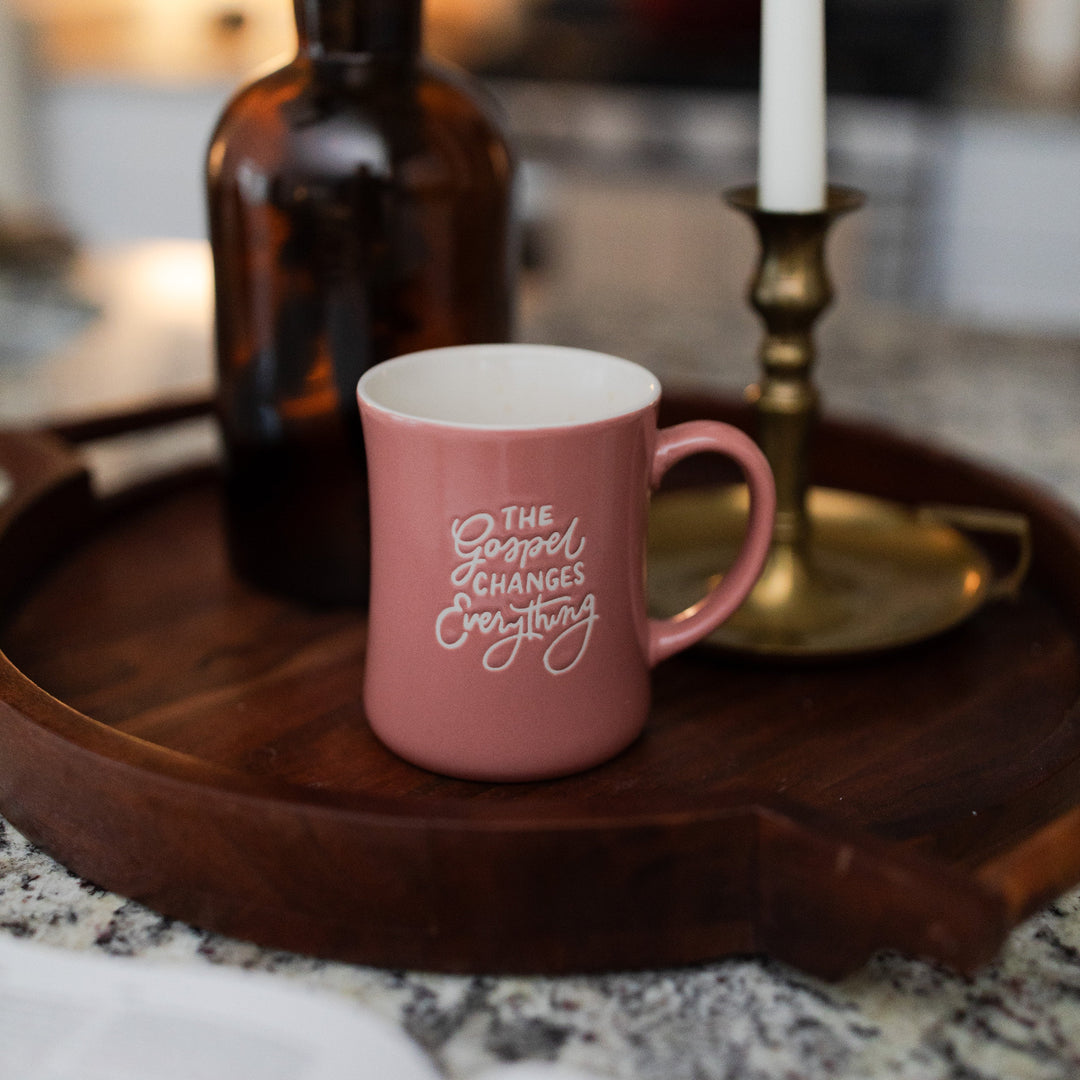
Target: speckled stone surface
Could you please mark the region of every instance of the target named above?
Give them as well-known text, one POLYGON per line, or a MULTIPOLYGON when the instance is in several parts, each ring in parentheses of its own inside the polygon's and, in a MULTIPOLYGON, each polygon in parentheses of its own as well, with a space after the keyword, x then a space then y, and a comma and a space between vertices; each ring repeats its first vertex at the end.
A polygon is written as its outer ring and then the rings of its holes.
POLYGON ((508 978, 435 976, 330 963, 257 948, 175 922, 69 875, 7 824, 0 831, 0 929, 51 945, 167 963, 237 965, 342 994, 398 1024, 429 1053, 435 1065, 449 1077, 472 1077, 495 1063, 527 1060, 554 1061, 599 1075, 639 1080, 794 1080, 798 1078, 1067 1080, 1080 1075, 1080 892, 1068 895, 1013 933, 996 964, 969 980, 908 958, 882 954, 846 981, 828 985, 766 959, 742 958, 678 970, 565 978, 508 978))
MULTIPOLYGON (((556 1061, 603 1076, 640 1080, 813 1080, 817 1078, 933 1080, 1064 1080, 1080 1076, 1080 891, 1070 893, 1011 934, 996 963, 969 980, 914 959, 884 954, 841 983, 827 984, 764 958, 737 958, 680 970, 566 978, 448 977, 329 963, 258 948, 175 922, 76 878, 26 841, 11 825, 0 823, 0 931, 52 945, 139 958, 142 962, 242 966, 341 993, 401 1025, 427 1052, 449 1078, 471 1078, 493 1063, 525 1060, 556 1061)), ((830 317, 822 327, 818 373, 827 412, 878 420, 1035 480, 1080 508, 1080 342, 956 329, 863 307, 853 316, 830 317)), ((654 367, 668 386, 701 385, 733 392, 753 380, 757 326, 747 314, 675 309, 627 295, 530 313, 526 336, 617 351, 654 367)))

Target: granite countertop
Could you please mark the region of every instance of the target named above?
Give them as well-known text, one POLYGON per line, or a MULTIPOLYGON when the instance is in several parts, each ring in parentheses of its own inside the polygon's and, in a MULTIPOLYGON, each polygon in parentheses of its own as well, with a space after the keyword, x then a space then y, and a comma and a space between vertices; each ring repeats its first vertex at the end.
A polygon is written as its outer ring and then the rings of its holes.
POLYGON ((450 1077, 470 1078, 497 1061, 550 1060, 605 1076, 650 1080, 865 1078, 1047 1080, 1080 1076, 1080 891, 1068 894, 1013 933, 996 962, 970 980, 911 958, 882 953, 855 975, 830 985, 767 959, 737 958, 677 970, 551 978, 465 977, 382 970, 316 960, 260 948, 181 924, 75 877, 28 843, 11 825, 0 823, 0 930, 51 945, 167 963, 236 965, 337 992, 397 1023, 430 1054, 435 1064, 450 1077))
MULTIPOLYGON (((449 1077, 470 1078, 495 1061, 552 1060, 600 1075, 640 1080, 702 1080, 706 1078, 986 1078, 1046 1080, 1080 1076, 1080 889, 1063 897, 1011 934, 996 962, 969 979, 912 958, 883 953, 844 981, 830 985, 763 957, 736 958, 675 970, 555 978, 459 977, 371 969, 266 950, 171 920, 75 877, 0 821, 0 931, 63 948, 142 958, 143 962, 239 966, 340 993, 399 1024, 449 1077)), ((829 413, 867 418, 936 442, 1038 482, 1080 509, 1080 341, 956 328, 902 313, 859 305, 830 314, 820 333, 819 381, 829 413)), ((616 296, 587 303, 541 296, 527 297, 524 336, 620 352, 655 367, 668 387, 693 385, 734 392, 753 379, 757 325, 736 303, 725 313, 616 296)), ((61 349, 55 362, 0 368, 0 395, 21 394, 23 419, 32 413, 31 384, 45 385, 75 359, 61 349)), ((206 378, 205 338, 181 330, 189 367, 165 366, 183 390, 206 378)))

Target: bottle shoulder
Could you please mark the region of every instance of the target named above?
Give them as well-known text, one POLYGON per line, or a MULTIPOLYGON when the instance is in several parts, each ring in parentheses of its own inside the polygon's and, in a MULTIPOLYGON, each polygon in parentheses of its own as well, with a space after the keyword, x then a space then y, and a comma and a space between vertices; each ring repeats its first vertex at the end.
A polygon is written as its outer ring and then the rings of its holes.
POLYGON ((216 125, 217 131, 263 125, 271 118, 286 130, 306 128, 329 117, 368 123, 401 124, 409 120, 417 124, 436 121, 450 126, 456 123, 489 127, 493 137, 505 138, 505 120, 494 97, 481 84, 466 73, 426 57, 409 68, 386 68, 358 61, 312 63, 301 57, 277 68, 240 87, 227 102, 216 125))
POLYGON ((455 111, 462 116, 478 120, 489 125, 500 134, 505 134, 506 118, 497 100, 484 83, 467 72, 432 58, 425 57, 420 66, 420 72, 423 84, 433 96, 437 97, 446 109, 455 111))
POLYGON ((285 104, 302 93, 309 78, 302 64, 295 59, 288 63, 263 72, 237 88, 227 99, 215 125, 215 131, 235 125, 253 122, 280 111, 285 104))
POLYGON ((405 73, 382 70, 361 64, 313 64, 299 59, 252 82, 237 92, 226 106, 212 137, 208 164, 212 174, 242 160, 246 166, 343 175, 365 166, 382 171, 409 160, 469 156, 504 159, 508 169, 513 166, 505 131, 494 102, 465 77, 426 59, 405 73))

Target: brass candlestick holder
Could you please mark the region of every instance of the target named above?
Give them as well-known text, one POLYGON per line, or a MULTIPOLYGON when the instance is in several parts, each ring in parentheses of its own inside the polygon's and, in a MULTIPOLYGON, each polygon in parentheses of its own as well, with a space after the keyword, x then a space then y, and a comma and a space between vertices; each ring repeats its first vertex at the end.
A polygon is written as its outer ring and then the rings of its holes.
MULTIPOLYGON (((878 650, 929 637, 961 621, 991 597, 1016 592, 1031 558, 1026 519, 1011 513, 960 508, 912 508, 867 495, 808 486, 809 448, 818 415, 818 393, 810 376, 815 354, 812 328, 833 297, 825 263, 826 233, 837 219, 863 205, 860 192, 831 186, 825 210, 809 213, 770 212, 758 207, 756 187, 728 191, 726 201, 753 221, 760 239, 761 255, 749 296, 766 327, 759 354, 763 378, 748 391, 756 412, 759 442, 772 466, 777 483, 778 511, 771 551, 760 581, 744 604, 708 641, 732 649, 759 654, 816 657, 878 650), (987 557, 964 532, 1007 533, 1018 540, 1019 557, 1012 572, 997 578, 987 557)), ((717 565, 740 545, 746 518, 746 488, 740 485, 704 491, 673 492, 655 500, 650 523, 650 598, 657 614, 670 615, 693 603, 711 583, 717 565)))

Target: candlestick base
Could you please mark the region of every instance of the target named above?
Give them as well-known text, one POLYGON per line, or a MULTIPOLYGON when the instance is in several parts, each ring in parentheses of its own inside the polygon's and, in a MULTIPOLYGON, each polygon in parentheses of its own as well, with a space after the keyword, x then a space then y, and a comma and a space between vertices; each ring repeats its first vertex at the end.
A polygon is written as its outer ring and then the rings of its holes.
MULTIPOLYGON (((776 540, 759 583, 738 611, 707 639, 709 644, 740 652, 783 657, 830 657, 878 651, 910 643, 938 634, 967 618, 988 600, 1015 592, 1024 577, 1031 554, 1026 518, 1005 512, 939 507, 911 508, 871 496, 814 487, 807 494, 812 533, 799 544, 776 540), (996 574, 986 554, 955 525, 975 532, 1005 534, 1015 539, 1018 551, 1015 565, 1003 575, 996 574)), ((733 558, 741 545, 746 517, 746 488, 739 486, 665 493, 655 497, 650 517, 649 558, 650 610, 667 618, 695 603, 717 581, 716 567, 733 558)))
MULTIPOLYGON (((727 203, 751 221, 760 239, 760 256, 747 297, 763 321, 760 382, 750 388, 758 438, 776 479, 777 514, 769 557, 759 583, 735 615, 709 638, 710 642, 756 654, 816 657, 880 650, 932 636, 966 618, 989 597, 1017 588, 1030 556, 1024 519, 991 511, 911 509, 864 495, 808 486, 809 449, 818 420, 819 396, 812 378, 815 323, 833 297, 825 260, 826 237, 833 223, 863 204, 861 192, 830 185, 823 208, 802 214, 761 208, 756 187, 748 186, 725 192, 727 203), (1016 570, 997 581, 985 555, 953 525, 974 531, 1009 532, 1021 542, 1016 570)), ((654 503, 650 560, 652 609, 658 614, 674 615, 704 596, 725 547, 738 548, 745 520, 740 487, 707 493, 695 492, 663 496, 654 503)))

